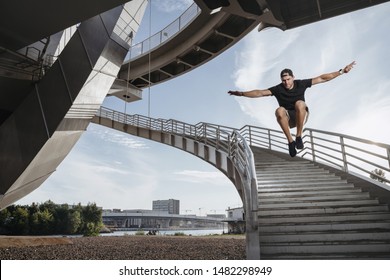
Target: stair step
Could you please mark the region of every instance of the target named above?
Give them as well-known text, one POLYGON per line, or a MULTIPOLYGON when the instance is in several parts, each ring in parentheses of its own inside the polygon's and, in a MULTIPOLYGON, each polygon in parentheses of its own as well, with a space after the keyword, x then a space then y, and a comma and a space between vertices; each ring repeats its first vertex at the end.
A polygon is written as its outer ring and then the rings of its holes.
POLYGON ((333 254, 337 253, 342 254, 346 256, 354 254, 371 253, 385 253, 390 256, 390 243, 381 243, 373 244, 369 243, 365 244, 356 244, 352 243, 348 244, 322 244, 304 245, 300 244, 287 246, 283 245, 283 246, 268 245, 260 244, 260 249, 261 253, 266 255, 279 254, 333 254))
POLYGON ((337 201, 326 201, 304 202, 298 202, 294 203, 290 202, 282 203, 283 202, 274 203, 266 204, 268 203, 263 203, 259 204, 259 209, 267 209, 274 208, 272 209, 283 208, 305 208, 303 207, 312 208, 316 208, 333 207, 360 206, 377 205, 379 200, 375 199, 366 199, 364 200, 359 200, 337 201))
POLYGON ((321 169, 323 168, 310 162, 303 161, 294 163, 292 164, 291 162, 285 161, 271 161, 273 160, 265 161, 259 161, 261 162, 255 160, 255 167, 260 168, 268 168, 272 166, 272 167, 291 168, 289 167, 312 168, 321 169))
POLYGON ((311 186, 303 186, 301 187, 297 186, 291 187, 287 186, 281 187, 272 187, 268 188, 264 187, 258 188, 258 192, 261 193, 271 192, 275 193, 280 192, 292 192, 308 190, 320 190, 318 191, 325 190, 350 190, 359 189, 352 184, 343 184, 341 185, 332 185, 326 186, 328 185, 321 186, 317 186, 314 188, 311 186))
MULTIPOLYGON (((322 195, 326 196, 331 195, 344 195, 361 194, 363 193, 361 189, 354 188, 352 189, 339 189, 335 188, 337 189, 314 190, 310 189, 311 190, 303 190, 297 191, 299 190, 287 191, 279 191, 275 192, 273 191, 263 192, 265 191, 258 192, 258 197, 261 198, 273 198, 282 197, 280 198, 287 197, 285 198, 292 197, 313 196, 318 196, 322 195)), ((365 194, 369 195, 368 193, 365 194)))
POLYGON ((272 179, 268 178, 258 179, 258 184, 260 185, 275 184, 280 184, 301 183, 309 183, 328 182, 347 182, 337 177, 309 177, 303 176, 305 177, 297 177, 284 178, 272 179))
POLYGON ((390 241, 390 232, 372 232, 362 233, 356 232, 346 233, 343 232, 339 233, 332 233, 310 234, 296 234, 274 235, 260 234, 260 243, 266 245, 270 243, 276 244, 277 242, 280 245, 284 243, 299 243, 303 244, 313 242, 319 242, 326 243, 333 242, 331 243, 340 242, 358 241, 365 242, 369 240, 373 243, 373 241, 380 242, 386 241, 390 241))
POLYGON ((322 215, 320 214, 327 215, 333 214, 350 213, 356 213, 379 212, 388 211, 388 205, 373 205, 371 206, 347 207, 335 207, 333 208, 329 207, 317 208, 295 209, 270 209, 257 211, 259 216, 283 216, 306 215, 322 215))
POLYGON ((304 179, 311 178, 315 179, 320 178, 340 178, 336 176, 336 175, 328 173, 320 172, 315 172, 317 173, 312 172, 308 172, 305 174, 299 173, 294 172, 294 173, 275 174, 257 173, 256 176, 257 180, 284 180, 287 178, 300 178, 304 179))
POLYGON ((358 193, 356 194, 339 194, 333 195, 335 194, 323 195, 325 194, 320 195, 316 194, 303 196, 286 196, 270 197, 264 198, 266 197, 260 197, 259 199, 259 203, 262 204, 277 203, 284 202, 282 203, 287 203, 291 202, 292 203, 304 202, 335 201, 342 201, 352 199, 365 199, 370 198, 369 194, 367 193, 358 193))
POLYGON ((334 223, 320 224, 296 225, 261 225, 261 235, 265 233, 271 233, 276 234, 281 233, 286 234, 294 232, 298 233, 307 232, 321 232, 323 234, 329 231, 356 231, 373 230, 377 231, 386 230, 389 235, 390 240, 390 223, 384 222, 367 222, 365 223, 340 223, 332 224, 334 223))
POLYGON ((274 173, 283 172, 285 171, 290 173, 297 172, 319 171, 323 171, 325 170, 315 166, 288 166, 276 165, 256 166, 255 164, 255 168, 257 172, 262 173, 270 173, 270 174, 274 173))
POLYGON ((272 183, 263 184, 259 184, 260 189, 261 188, 268 187, 296 187, 307 186, 311 186, 314 188, 318 186, 322 186, 339 185, 347 184, 347 181, 345 180, 338 180, 336 181, 328 181, 308 182, 303 182, 283 183, 276 183, 270 184, 272 183))
POLYGON ((381 213, 380 211, 376 213, 370 214, 332 215, 314 216, 304 216, 282 217, 270 217, 270 218, 262 216, 258 218, 259 220, 260 228, 263 225, 281 224, 285 225, 294 224, 305 224, 329 222, 333 223, 358 221, 361 222, 377 220, 382 221, 386 221, 390 224, 390 213, 386 212, 381 213))

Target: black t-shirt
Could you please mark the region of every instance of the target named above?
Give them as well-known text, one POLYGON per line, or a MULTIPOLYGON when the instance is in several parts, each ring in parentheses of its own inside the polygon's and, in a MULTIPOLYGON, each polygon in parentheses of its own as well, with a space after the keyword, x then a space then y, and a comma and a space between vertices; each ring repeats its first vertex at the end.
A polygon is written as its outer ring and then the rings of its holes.
POLYGON ((300 100, 305 101, 304 94, 306 89, 312 86, 312 79, 305 79, 303 80, 294 80, 294 87, 290 90, 286 89, 283 85, 282 83, 273 87, 269 88, 269 89, 272 93, 273 96, 275 96, 279 104, 279 106, 283 107, 287 110, 294 110, 296 101, 300 100))

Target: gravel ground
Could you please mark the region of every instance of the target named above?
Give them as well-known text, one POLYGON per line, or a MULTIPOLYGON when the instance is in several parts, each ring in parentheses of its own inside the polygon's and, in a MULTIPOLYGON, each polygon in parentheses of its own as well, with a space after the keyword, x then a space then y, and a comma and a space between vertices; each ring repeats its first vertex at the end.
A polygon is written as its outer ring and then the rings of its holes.
POLYGON ((246 259, 245 246, 245 239, 241 238, 220 236, 202 237, 186 236, 182 237, 168 236, 111 236, 109 237, 95 237, 59 238, 57 242, 47 242, 46 246, 41 243, 34 243, 34 239, 31 239, 30 244, 23 243, 22 245, 17 245, 7 246, 5 239, 0 239, 0 258, 2 260, 21 260, 25 259, 32 260, 63 260, 67 259, 74 260, 203 260, 246 259))

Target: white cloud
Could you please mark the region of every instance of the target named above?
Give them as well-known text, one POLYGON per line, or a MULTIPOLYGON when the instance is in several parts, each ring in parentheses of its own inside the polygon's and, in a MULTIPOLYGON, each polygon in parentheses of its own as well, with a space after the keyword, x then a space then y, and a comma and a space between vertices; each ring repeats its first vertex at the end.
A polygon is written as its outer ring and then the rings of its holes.
POLYGON ((152 0, 152 4, 156 6, 158 10, 164 12, 168 13, 177 12, 183 12, 194 2, 191 0, 152 0))
POLYGON ((259 33, 253 30, 244 40, 244 47, 243 51, 239 53, 236 62, 238 68, 234 76, 235 80, 235 86, 243 90, 248 90, 257 87, 265 88, 266 87, 277 80, 278 76, 271 75, 275 70, 280 72, 281 56, 289 50, 299 36, 301 30, 294 30, 294 32, 284 33, 282 31, 275 29, 270 29, 259 33))
POLYGON ((357 105, 352 114, 348 112, 350 117, 343 120, 334 127, 336 131, 370 140, 385 143, 389 143, 390 135, 390 131, 388 128, 388 122, 390 118, 390 97, 388 94, 390 91, 390 81, 385 82, 381 82, 377 87, 373 87, 368 91, 361 95, 355 97, 358 99, 356 103, 357 105))
POLYGON ((218 171, 212 172, 207 171, 191 170, 185 170, 181 171, 175 171, 173 174, 175 180, 188 182, 200 184, 214 184, 218 185, 221 184, 226 183, 227 178, 224 174, 218 171))
MULTIPOLYGON (((382 5, 324 21, 283 32, 278 30, 254 31, 246 38, 242 53, 238 53, 235 80, 236 86, 242 90, 257 88, 264 89, 279 83, 279 72, 284 68, 292 68, 297 79, 316 77, 321 74, 338 70, 355 59, 358 65, 349 73, 328 83, 314 86, 306 91, 306 100, 311 110, 311 114, 308 127, 344 133, 348 132, 359 137, 387 142, 390 136, 385 123, 390 118, 389 73, 385 61, 390 61, 390 57, 387 47, 389 41, 387 37, 383 35, 390 23, 388 15, 390 5, 382 5)), ((274 112, 278 105, 274 96, 264 98, 236 98, 242 111, 252 117, 258 126, 280 129, 274 116, 274 112)))
POLYGON ((106 142, 114 143, 131 149, 147 149, 149 148, 146 143, 146 142, 139 140, 137 140, 130 136, 124 133, 119 132, 112 129, 105 128, 91 125, 88 130, 88 131, 96 135, 101 139, 106 142))
POLYGON ((65 203, 72 204, 94 202, 99 206, 107 208, 120 208, 124 209, 135 208, 141 208, 151 204, 150 197, 158 187, 159 181, 158 171, 152 166, 153 158, 145 149, 127 149, 130 145, 121 139, 127 136, 119 133, 113 133, 114 137, 113 142, 106 139, 111 135, 105 135, 104 130, 96 128, 89 130, 79 141, 76 146, 58 168, 41 187, 24 198, 18 203, 22 204, 36 202, 43 202, 50 199, 56 203, 65 203), (91 130, 96 133, 89 134, 91 130))

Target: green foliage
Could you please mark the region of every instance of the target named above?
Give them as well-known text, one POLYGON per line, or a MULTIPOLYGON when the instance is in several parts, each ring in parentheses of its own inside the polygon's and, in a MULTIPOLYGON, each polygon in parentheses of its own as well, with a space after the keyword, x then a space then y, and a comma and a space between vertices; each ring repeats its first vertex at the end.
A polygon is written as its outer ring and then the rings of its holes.
POLYGON ((53 234, 54 232, 54 221, 53 214, 48 210, 50 209, 44 209, 43 211, 39 210, 31 215, 30 222, 30 234, 35 235, 46 235, 53 234))
POLYGON ((29 206, 12 205, 7 208, 0 211, 0 233, 14 235, 39 235, 62 234, 70 235, 73 234, 81 234, 85 236, 93 236, 98 235, 103 226, 102 217, 102 210, 93 203, 86 206, 77 205, 72 207, 66 204, 58 205, 50 201, 40 204, 33 204, 29 206))
POLYGON ((68 216, 67 225, 65 231, 68 234, 73 234, 77 233, 80 228, 82 223, 81 216, 80 212, 77 210, 73 210, 75 211, 70 211, 68 216))
POLYGON ((25 208, 17 207, 13 212, 5 224, 10 231, 17 235, 25 235, 29 233, 29 213, 25 208))
POLYGON ((145 235, 145 234, 144 230, 140 229, 141 230, 137 230, 135 233, 135 235, 145 235))
POLYGON ((94 236, 98 235, 103 226, 102 217, 102 210, 97 207, 96 204, 92 203, 94 204, 89 204, 85 207, 83 207, 81 213, 83 224, 82 230, 82 234, 86 236, 94 236))
POLYGON ((382 180, 386 178, 385 173, 382 169, 376 169, 372 171, 370 175, 370 178, 378 181, 382 183, 387 182, 384 180, 382 180))

